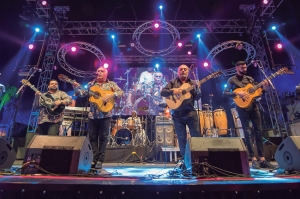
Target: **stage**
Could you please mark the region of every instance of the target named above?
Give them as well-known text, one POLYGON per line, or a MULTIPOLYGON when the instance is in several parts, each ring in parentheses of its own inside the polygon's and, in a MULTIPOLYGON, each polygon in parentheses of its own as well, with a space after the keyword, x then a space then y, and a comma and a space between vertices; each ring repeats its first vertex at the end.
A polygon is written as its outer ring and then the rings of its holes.
MULTIPOLYGON (((229 177, 214 177, 204 176, 198 178, 180 173, 175 164, 167 163, 163 164, 149 163, 104 163, 100 174, 85 174, 74 176, 65 176, 36 175, 4 174, 0 177, 0 199, 24 198, 28 199, 37 198, 123 198, 216 198, 299 198, 300 179, 300 175, 280 175, 281 170, 270 172, 266 169, 255 170, 251 168, 251 177, 247 178, 229 177)), ((16 169, 21 167, 22 161, 16 161, 12 168, 16 169)), ((272 162, 275 166, 277 162, 272 162)))

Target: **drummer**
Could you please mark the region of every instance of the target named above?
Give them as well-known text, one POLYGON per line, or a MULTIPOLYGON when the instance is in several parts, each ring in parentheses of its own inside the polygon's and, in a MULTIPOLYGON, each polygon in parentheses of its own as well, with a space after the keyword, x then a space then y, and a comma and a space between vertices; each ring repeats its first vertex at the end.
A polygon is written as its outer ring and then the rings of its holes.
MULTIPOLYGON (((142 125, 140 117, 137 116, 137 113, 134 109, 131 114, 131 117, 128 118, 127 121, 132 120, 134 121, 135 128, 136 127, 140 129, 142 129, 142 125)), ((131 129, 131 128, 132 127, 128 128, 131 129)))

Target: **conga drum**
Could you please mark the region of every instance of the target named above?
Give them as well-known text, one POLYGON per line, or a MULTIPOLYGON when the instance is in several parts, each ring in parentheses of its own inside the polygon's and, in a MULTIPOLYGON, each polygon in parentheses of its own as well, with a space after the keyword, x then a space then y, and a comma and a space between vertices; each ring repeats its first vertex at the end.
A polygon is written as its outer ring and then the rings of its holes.
POLYGON ((203 112, 200 110, 196 111, 198 112, 199 119, 201 130, 200 128, 200 133, 203 135, 204 130, 203 132, 204 125, 204 121, 203 112))
POLYGON ((205 134, 207 136, 211 136, 212 134, 211 130, 214 128, 213 118, 212 111, 209 111, 205 110, 207 111, 202 111, 204 123, 203 128, 203 134, 205 134))
POLYGON ((218 130, 218 135, 227 135, 228 124, 227 117, 225 110, 221 109, 217 109, 213 112, 214 117, 214 121, 215 125, 218 130))

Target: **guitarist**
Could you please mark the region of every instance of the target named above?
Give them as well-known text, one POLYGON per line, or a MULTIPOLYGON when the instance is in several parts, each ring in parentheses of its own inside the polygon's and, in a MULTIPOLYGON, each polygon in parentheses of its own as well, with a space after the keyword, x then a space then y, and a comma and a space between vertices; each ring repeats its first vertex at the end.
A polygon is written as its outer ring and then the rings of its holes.
MULTIPOLYGON (((200 137, 199 120, 197 113, 194 107, 194 100, 199 100, 202 93, 197 93, 195 89, 193 89, 190 91, 192 95, 192 99, 187 103, 183 107, 183 108, 178 111, 172 111, 172 118, 174 122, 175 130, 178 139, 181 157, 184 159, 185 149, 187 141, 187 135, 186 126, 188 126, 190 131, 191 137, 200 137)), ((188 76, 189 72, 189 69, 187 65, 180 65, 178 69, 178 77, 168 82, 168 84, 162 89, 160 94, 164 97, 168 97, 172 95, 181 95, 181 90, 179 87, 185 83, 192 85, 194 84, 188 76)))
MULTIPOLYGON (((92 168, 98 169, 102 169, 102 162, 104 161, 107 143, 108 143, 108 137, 110 132, 110 128, 112 113, 112 111, 106 112, 101 112, 95 104, 91 103, 90 108, 90 112, 88 113, 89 121, 89 126, 88 124, 89 132, 89 139, 92 147, 94 158, 93 156, 93 161, 92 168), (98 147, 99 144, 99 149, 98 147)), ((123 96, 123 92, 116 83, 107 79, 108 72, 107 69, 101 66, 97 69, 96 73, 96 78, 92 81, 88 83, 88 89, 92 86, 99 86, 103 90, 109 90, 113 91, 113 94, 109 95, 102 96, 103 101, 107 102, 111 98, 118 98, 123 96)), ((74 81, 73 87, 77 95, 82 96, 86 96, 89 94, 84 90, 80 89, 80 84, 74 81)))
MULTIPOLYGON (((34 106, 40 108, 39 111, 38 123, 37 132, 40 135, 51 135, 55 136, 59 135, 59 129, 61 124, 63 120, 63 113, 57 116, 52 116, 48 114, 45 107, 40 104, 42 99, 40 97, 41 93, 37 92, 35 97, 34 106)), ((53 79, 49 81, 48 87, 48 91, 44 94, 49 94, 55 99, 54 103, 57 107, 58 106, 62 104, 64 105, 68 105, 72 103, 72 102, 69 96, 64 92, 59 90, 58 87, 58 82, 53 79)))
MULTIPOLYGON (((241 108, 236 105, 236 109, 239 115, 240 121, 241 121, 245 136, 245 140, 249 155, 252 160, 252 168, 256 169, 265 168, 274 168, 274 166, 265 159, 264 154, 263 146, 262 129, 261 117, 258 104, 256 100, 247 108, 241 108), (254 129, 254 134, 259 158, 257 159, 254 155, 253 149, 253 145, 251 135, 250 120, 252 122, 254 129)), ((234 92, 235 89, 245 87, 248 83, 255 85, 257 84, 252 77, 246 75, 247 69, 247 64, 243 61, 238 61, 235 65, 236 70, 237 74, 234 76, 228 79, 227 86, 223 93, 223 97, 233 97, 238 96, 245 99, 249 98, 249 94, 243 91, 239 92, 234 92)), ((263 89, 266 90, 268 85, 268 81, 263 81, 263 89)))

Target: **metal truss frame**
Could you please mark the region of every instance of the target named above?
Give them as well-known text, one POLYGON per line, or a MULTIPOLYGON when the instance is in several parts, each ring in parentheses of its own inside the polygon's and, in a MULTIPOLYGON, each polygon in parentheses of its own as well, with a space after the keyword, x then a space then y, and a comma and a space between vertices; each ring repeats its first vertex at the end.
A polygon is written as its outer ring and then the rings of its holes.
MULTIPOLYGON (((245 61, 248 67, 250 65, 252 60, 254 60, 254 59, 256 55, 256 51, 254 47, 250 44, 246 42, 237 40, 231 40, 222 43, 214 47, 209 53, 206 58, 210 63, 208 67, 205 68, 211 73, 216 71, 219 69, 214 68, 212 62, 213 64, 213 60, 217 54, 225 50, 238 47, 239 44, 242 49, 240 50, 245 50, 247 53, 247 59, 246 57, 245 61)), ((222 70, 224 76, 234 75, 236 72, 235 67, 232 68, 224 70, 222 70)))
MULTIPOLYGON (((240 7, 248 18, 249 23, 250 26, 253 25, 253 28, 249 27, 247 31, 250 33, 251 37, 252 44, 255 48, 257 53, 256 58, 261 61, 260 70, 264 71, 265 75, 270 75, 272 72, 275 68, 270 63, 266 52, 266 48, 270 49, 269 48, 267 38, 265 32, 261 28, 261 22, 263 19, 263 17, 268 17, 272 15, 277 7, 284 1, 280 0, 277 4, 272 0, 266 5, 262 6, 257 9, 251 5, 240 7), (265 38, 266 42, 263 41, 263 38, 265 38), (266 43, 266 47, 264 43, 266 43)), ((280 135, 282 138, 289 133, 288 132, 287 126, 284 118, 281 106, 276 89, 270 89, 266 92, 265 97, 272 125, 272 129, 275 136, 280 135)), ((261 71, 260 72, 261 79, 265 78, 261 71)), ((270 60, 272 64, 274 60, 270 60)))
POLYGON ((195 64, 197 61, 197 56, 195 55, 169 55, 161 57, 152 57, 140 55, 117 55, 115 58, 115 62, 119 64, 123 64, 140 63, 149 63, 153 62, 154 59, 159 58, 162 62, 163 63, 168 63, 172 64, 185 63, 195 64))
MULTIPOLYGON (((139 26, 150 21, 142 21, 62 21, 61 24, 60 29, 64 35, 107 35, 109 31, 113 30, 122 35, 127 34, 133 35, 136 30, 139 26)), ((165 21, 178 29, 179 34, 191 34, 196 31, 203 30, 208 30, 207 33, 243 33, 247 30, 248 26, 247 21, 242 19, 225 19, 223 20, 187 20, 165 21)), ((154 34, 154 30, 152 29, 146 29, 142 34, 154 34)), ((170 33, 164 32, 155 32, 157 34, 168 34, 170 33)), ((57 28, 55 27, 49 27, 52 28, 57 28)))

